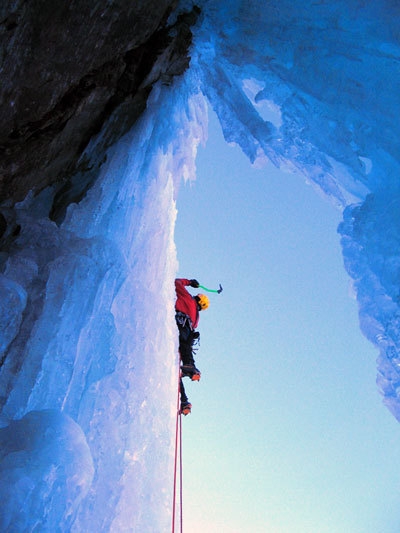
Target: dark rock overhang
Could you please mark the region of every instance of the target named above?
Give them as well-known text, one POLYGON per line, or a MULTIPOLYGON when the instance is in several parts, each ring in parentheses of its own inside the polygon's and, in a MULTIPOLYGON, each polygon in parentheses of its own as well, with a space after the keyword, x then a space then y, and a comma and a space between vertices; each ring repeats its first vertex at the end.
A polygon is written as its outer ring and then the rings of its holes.
POLYGON ((167 23, 177 6, 175 0, 140 1, 122 0, 118 2, 74 0, 67 2, 44 0, 33 2, 22 1, 4 2, 0 8, 0 18, 2 66, 0 91, 1 105, 0 145, 2 154, 0 166, 0 204, 10 206, 24 198, 30 190, 37 193, 50 185, 54 186, 56 193, 51 215, 54 220, 61 220, 68 204, 81 198, 96 177, 105 149, 130 129, 145 108, 148 96, 154 83, 159 80, 169 84, 173 77, 182 74, 189 65, 189 52, 192 36, 190 27, 196 22, 200 10, 178 16, 173 24, 167 23), (103 140, 97 145, 96 159, 88 160, 81 157, 88 144, 101 131, 103 140))

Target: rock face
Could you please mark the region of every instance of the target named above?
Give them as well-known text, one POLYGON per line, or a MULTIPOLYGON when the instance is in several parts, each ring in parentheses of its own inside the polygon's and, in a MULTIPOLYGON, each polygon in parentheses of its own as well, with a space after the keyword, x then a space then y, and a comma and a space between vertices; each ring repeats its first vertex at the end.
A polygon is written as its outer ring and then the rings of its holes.
MULTIPOLYGON (((53 220, 61 220, 68 202, 79 200, 93 181, 104 149, 128 130, 144 109, 148 95, 154 82, 158 80, 169 83, 172 77, 183 73, 189 64, 188 49, 191 42, 190 26, 196 21, 198 10, 174 18, 177 1, 173 0, 98 0, 90 3, 85 0, 38 0, 34 2, 4 0, 0 7, 0 45, 1 79, 0 92, 1 112, 0 147, 2 155, 0 165, 0 204, 9 206, 23 199, 31 189, 36 193, 50 185, 54 185, 57 192, 51 213, 53 220), (90 140, 101 131, 102 135, 95 156, 90 160, 81 157, 90 140)), ((0 234, 4 232, 6 222, 3 216, 0 222, 0 234)))

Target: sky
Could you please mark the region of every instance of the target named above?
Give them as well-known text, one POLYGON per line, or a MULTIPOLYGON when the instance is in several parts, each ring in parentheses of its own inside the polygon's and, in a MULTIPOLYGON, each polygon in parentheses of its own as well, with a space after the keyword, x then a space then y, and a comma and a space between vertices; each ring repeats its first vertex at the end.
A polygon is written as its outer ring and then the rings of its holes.
POLYGON ((191 415, 183 418, 183 530, 190 533, 398 533, 400 526, 399 496, 400 492, 399 424, 384 406, 375 383, 377 350, 361 334, 358 323, 358 310, 348 275, 344 270, 337 227, 341 219, 341 212, 306 182, 304 176, 281 173, 271 165, 260 169, 252 166, 237 146, 228 145, 224 140, 216 117, 211 113, 207 146, 198 149, 196 182, 181 186, 177 202, 176 240, 180 277, 196 278, 205 287, 217 288, 220 282, 225 290, 219 295, 210 294, 210 308, 200 314, 201 345, 196 357, 196 366, 203 372, 200 383, 186 381, 186 391, 193 406, 191 415))

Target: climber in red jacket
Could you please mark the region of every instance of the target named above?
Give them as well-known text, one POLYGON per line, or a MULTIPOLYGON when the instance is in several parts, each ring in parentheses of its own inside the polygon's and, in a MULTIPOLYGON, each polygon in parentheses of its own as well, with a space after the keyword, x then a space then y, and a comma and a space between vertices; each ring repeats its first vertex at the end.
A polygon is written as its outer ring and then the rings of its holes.
MULTIPOLYGON (((209 305, 209 298, 203 294, 193 296, 187 291, 186 287, 190 286, 197 289, 200 285, 196 279, 191 280, 183 278, 175 280, 175 286, 177 298, 175 306, 176 314, 176 321, 179 331, 179 349, 181 361, 181 373, 182 377, 190 377, 192 381, 200 379, 201 372, 196 368, 193 353, 193 346, 196 341, 199 341, 199 332, 195 331, 199 321, 199 311, 207 309, 209 305)), ((187 398, 183 384, 181 379, 180 385, 181 395, 181 412, 187 415, 190 411, 191 405, 187 398)))
POLYGON ((177 298, 175 306, 176 312, 185 315, 190 321, 190 329, 194 330, 197 328, 199 320, 199 311, 207 309, 209 306, 209 300, 207 296, 203 294, 200 294, 193 296, 187 291, 186 287, 190 286, 195 288, 199 288, 199 282, 194 279, 191 280, 182 278, 182 279, 175 279, 175 286, 177 298))

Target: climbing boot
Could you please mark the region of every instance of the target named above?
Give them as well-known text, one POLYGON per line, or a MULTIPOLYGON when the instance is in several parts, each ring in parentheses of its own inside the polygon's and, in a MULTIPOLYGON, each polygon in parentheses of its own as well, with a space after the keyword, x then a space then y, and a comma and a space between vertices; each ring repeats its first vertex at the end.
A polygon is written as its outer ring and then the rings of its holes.
POLYGON ((199 381, 201 376, 201 372, 193 365, 192 364, 188 364, 186 365, 182 365, 181 368, 181 377, 189 377, 193 381, 199 381))
POLYGON ((186 401, 187 402, 181 402, 181 405, 180 414, 182 414, 185 416, 191 413, 191 409, 192 405, 190 402, 186 401))

